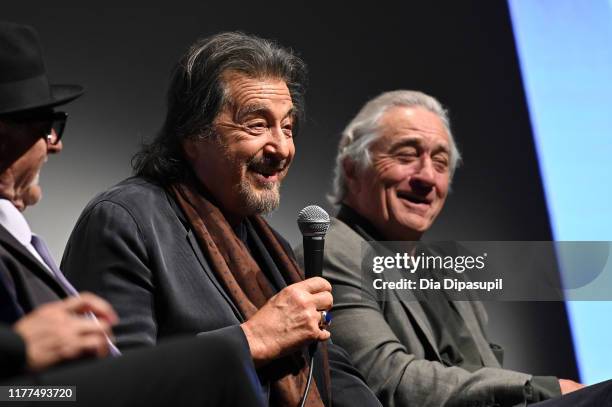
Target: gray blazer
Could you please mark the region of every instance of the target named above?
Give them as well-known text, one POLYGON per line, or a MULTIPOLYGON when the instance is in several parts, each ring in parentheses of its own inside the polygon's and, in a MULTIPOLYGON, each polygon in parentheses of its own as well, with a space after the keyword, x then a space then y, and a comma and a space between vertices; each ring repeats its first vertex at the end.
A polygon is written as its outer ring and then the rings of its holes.
MULTIPOLYGON (((414 300, 409 290, 386 290, 386 301, 377 301, 376 296, 362 289, 361 262, 361 244, 366 240, 344 223, 334 217, 326 239, 324 266, 324 275, 333 285, 334 304, 331 331, 334 342, 340 344, 350 355, 353 363, 365 377, 367 382, 384 405, 390 407, 423 406, 508 406, 525 404, 525 384, 531 379, 530 375, 502 369, 496 357, 491 345, 485 337, 484 329, 487 323, 487 313, 479 301, 454 301, 455 306, 473 337, 485 367, 472 373, 459 367, 448 367, 442 364, 430 323, 419 302, 414 300), (433 348, 434 360, 426 360, 426 355, 431 353, 433 348)), ((301 261, 303 253, 300 247, 295 253, 301 261)))

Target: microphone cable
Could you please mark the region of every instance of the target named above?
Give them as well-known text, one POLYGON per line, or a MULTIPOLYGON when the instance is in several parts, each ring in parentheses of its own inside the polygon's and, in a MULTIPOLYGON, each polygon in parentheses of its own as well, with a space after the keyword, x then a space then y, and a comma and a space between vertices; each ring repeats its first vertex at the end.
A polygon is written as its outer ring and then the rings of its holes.
POLYGON ((314 363, 314 353, 311 352, 310 363, 308 378, 306 386, 300 405, 300 407, 304 407, 305 405, 306 400, 308 396, 312 380, 313 375, 314 363))

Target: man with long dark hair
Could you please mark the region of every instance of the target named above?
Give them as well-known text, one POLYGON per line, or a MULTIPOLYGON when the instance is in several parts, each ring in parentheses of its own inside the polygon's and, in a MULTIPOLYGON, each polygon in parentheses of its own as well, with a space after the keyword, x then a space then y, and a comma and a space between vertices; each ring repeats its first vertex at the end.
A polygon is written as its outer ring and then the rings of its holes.
POLYGON ((279 188, 295 154, 293 139, 303 118, 306 69, 300 57, 271 41, 231 31, 197 41, 186 51, 175 69, 168 94, 168 112, 161 132, 134 158, 135 177, 126 180, 95 198, 84 210, 69 240, 62 264, 67 273, 79 288, 90 290, 109 300, 121 318, 115 329, 119 349, 156 344, 160 339, 179 333, 200 333, 240 324, 271 406, 298 406, 303 399, 307 406, 337 406, 367 406, 379 403, 340 349, 330 343, 322 315, 332 306, 331 286, 323 278, 304 279, 287 242, 268 225, 261 215, 271 211, 279 205, 279 188), (308 347, 320 343, 311 365, 308 347), (315 372, 308 392, 309 374, 315 372))

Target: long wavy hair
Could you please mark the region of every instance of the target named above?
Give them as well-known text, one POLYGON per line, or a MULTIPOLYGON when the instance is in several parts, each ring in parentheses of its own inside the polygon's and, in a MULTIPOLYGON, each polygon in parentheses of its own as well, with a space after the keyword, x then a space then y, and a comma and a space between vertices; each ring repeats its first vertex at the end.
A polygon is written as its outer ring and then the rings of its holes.
POLYGON ((167 114, 162 128, 151 143, 143 145, 141 149, 132 159, 132 165, 135 175, 142 176, 162 184, 167 184, 183 179, 190 170, 183 153, 182 145, 185 138, 198 137, 211 137, 213 120, 228 101, 225 85, 222 78, 223 73, 227 71, 236 71, 252 78, 278 78, 285 82, 291 95, 295 113, 294 133, 298 131, 299 125, 304 119, 304 100, 307 72, 305 63, 291 50, 280 46, 273 41, 238 32, 225 32, 196 41, 179 60, 173 72, 167 96, 167 114))

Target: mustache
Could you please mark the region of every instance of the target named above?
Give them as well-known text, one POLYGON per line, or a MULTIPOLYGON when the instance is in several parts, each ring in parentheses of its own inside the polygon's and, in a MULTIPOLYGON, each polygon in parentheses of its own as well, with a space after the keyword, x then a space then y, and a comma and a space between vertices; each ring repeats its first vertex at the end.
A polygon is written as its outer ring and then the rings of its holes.
POLYGON ((288 167, 290 162, 286 159, 277 159, 273 157, 252 157, 247 163, 247 169, 265 174, 271 174, 285 171, 288 167))

